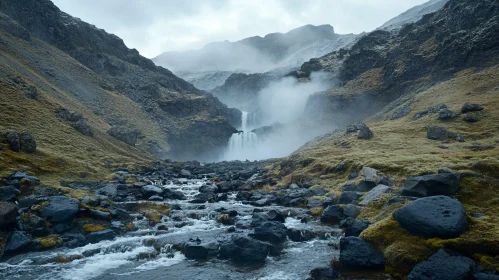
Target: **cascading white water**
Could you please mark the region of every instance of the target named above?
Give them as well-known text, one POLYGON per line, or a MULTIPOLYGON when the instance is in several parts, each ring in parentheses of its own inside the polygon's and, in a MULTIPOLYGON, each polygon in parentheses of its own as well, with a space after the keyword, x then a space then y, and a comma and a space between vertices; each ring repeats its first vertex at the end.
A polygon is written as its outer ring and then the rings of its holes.
POLYGON ((258 135, 251 131, 248 122, 248 112, 242 111, 241 120, 242 118, 241 128, 242 132, 234 133, 229 140, 228 147, 227 151, 225 155, 225 160, 238 160, 253 159, 254 155, 251 151, 254 151, 258 144, 258 135))

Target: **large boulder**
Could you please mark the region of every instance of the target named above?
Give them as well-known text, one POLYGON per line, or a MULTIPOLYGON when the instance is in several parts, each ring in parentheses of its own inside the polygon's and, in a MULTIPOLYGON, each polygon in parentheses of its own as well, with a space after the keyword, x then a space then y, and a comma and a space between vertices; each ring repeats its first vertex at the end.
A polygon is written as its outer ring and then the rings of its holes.
POLYGON ((364 230, 368 228, 369 224, 370 223, 366 220, 354 220, 348 225, 345 231, 345 237, 351 236, 358 237, 361 233, 364 230))
POLYGON ((401 190, 401 194, 405 196, 415 196, 420 197, 438 195, 452 195, 456 193, 459 189, 459 178, 456 174, 452 173, 443 173, 441 174, 433 174, 421 176, 414 177, 410 177, 406 180, 404 185, 401 190))
POLYGON ((432 196, 418 199, 401 208, 393 213, 393 218, 398 221, 401 227, 416 235, 421 235, 427 238, 439 237, 440 238, 455 238, 465 231, 467 223, 465 209, 463 205, 458 200, 445 196, 432 196))
POLYGON ((189 242, 184 245, 183 250, 185 257, 189 259, 194 259, 198 260, 201 259, 205 259, 210 256, 215 255, 217 252, 219 247, 218 243, 214 242, 204 244, 200 244, 192 242, 189 242))
POLYGON ((0 229, 9 227, 16 224, 16 218, 18 214, 18 208, 16 204, 9 202, 0 202, 0 229))
POLYGON ((15 152, 19 152, 21 149, 21 143, 19 134, 15 131, 9 131, 5 133, 5 137, 9 146, 11 150, 15 152))
POLYGON ((266 241, 272 243, 281 243, 285 241, 287 237, 287 229, 285 225, 280 222, 273 221, 269 221, 260 226, 254 229, 254 233, 249 236, 262 241, 266 241))
POLYGON ((445 140, 449 138, 449 134, 447 128, 434 126, 431 126, 427 128, 427 138, 433 140, 437 140, 441 141, 445 140))
POLYGON ((384 185, 379 185, 367 192, 361 202, 359 202, 359 205, 364 206, 373 201, 374 201, 378 200, 381 195, 390 191, 391 189, 391 187, 384 185))
POLYGON ((23 231, 14 231, 9 237, 5 246, 4 250, 4 254, 9 255, 7 254, 20 253, 26 250, 30 247, 32 239, 30 235, 23 231))
POLYGON ((338 224, 341 220, 345 218, 341 207, 337 205, 331 205, 324 209, 324 210, 321 216, 320 221, 323 223, 334 224, 338 224))
POLYGON ((29 153, 34 153, 36 150, 36 141, 29 131, 25 131, 21 133, 20 138, 20 148, 22 152, 29 153))
POLYGON ((142 186, 140 191, 143 197, 143 198, 147 199, 152 196, 156 195, 158 196, 162 196, 164 192, 165 191, 161 188, 157 186, 151 185, 145 185, 147 186, 142 186))
POLYGON ((237 263, 250 263, 248 264, 257 263, 263 263, 268 255, 270 251, 271 245, 249 237, 236 235, 232 237, 230 241, 224 244, 222 244, 219 250, 219 257, 223 259, 230 259, 237 263))
POLYGON ((168 189, 163 189, 163 197, 170 199, 183 200, 187 199, 186 198, 184 194, 180 191, 168 189))
POLYGON ((339 259, 341 267, 348 270, 365 269, 380 269, 384 267, 384 258, 382 254, 374 248, 368 243, 362 239, 357 237, 345 237, 340 239, 340 257, 339 259))
POLYGON ((324 266, 326 267, 321 267, 312 269, 310 272, 311 278, 315 280, 326 280, 335 279, 339 277, 338 273, 334 268, 329 266, 324 266))
POLYGON ((110 184, 100 188, 95 191, 96 194, 99 195, 105 196, 112 199, 116 197, 118 193, 117 187, 114 185, 110 184))
POLYGON ((459 280, 472 279, 475 268, 475 264, 473 260, 463 256, 453 255, 441 249, 427 260, 419 263, 415 266, 407 278, 407 280, 425 280, 446 279, 459 280))
POLYGON ((363 194, 359 192, 353 191, 344 191, 341 195, 339 199, 338 204, 356 204, 357 201, 363 194))
POLYGON ((78 211, 79 207, 79 201, 76 199, 63 196, 54 196, 48 198, 49 204, 40 210, 40 215, 48 220, 53 223, 59 223, 68 222, 72 220, 78 211))

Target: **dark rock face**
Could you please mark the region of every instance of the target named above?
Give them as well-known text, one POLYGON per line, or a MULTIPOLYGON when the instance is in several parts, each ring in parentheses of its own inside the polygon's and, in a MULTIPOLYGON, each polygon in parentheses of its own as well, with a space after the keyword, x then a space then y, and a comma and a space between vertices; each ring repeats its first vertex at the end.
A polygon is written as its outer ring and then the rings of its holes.
POLYGON ((117 139, 131 146, 135 146, 139 136, 141 135, 141 131, 139 129, 133 128, 126 126, 112 126, 108 131, 107 133, 117 139))
POLYGON ((448 132, 446 128, 442 127, 430 126, 432 127, 428 127, 427 132, 427 138, 433 140, 437 140, 441 141, 445 140, 449 138, 449 136, 448 132))
POLYGON ((368 243, 362 239, 357 237, 345 237, 340 239, 340 257, 339 259, 341 267, 349 270, 352 269, 376 269, 384 267, 384 258, 382 254, 375 249, 368 243))
POLYGON ((29 153, 34 153, 36 150, 36 141, 32 135, 27 131, 25 131, 21 133, 20 138, 20 148, 22 152, 29 153))
POLYGON ((31 238, 26 232, 20 231, 14 231, 9 237, 6 244, 4 250, 4 252, 7 256, 9 254, 18 253, 28 249, 31 244, 31 238))
POLYGON ((111 240, 115 238, 116 237, 116 233, 112 230, 111 229, 107 229, 102 231, 94 232, 88 234, 87 239, 89 243, 97 243, 104 240, 111 240))
POLYGON ((441 249, 427 260, 419 263, 415 266, 407 278, 409 280, 422 280, 445 279, 462 280, 471 279, 475 270, 475 264, 473 260, 463 256, 453 255, 441 249))
POLYGON ((287 228, 280 222, 269 221, 271 222, 265 222, 262 226, 255 228, 254 233, 249 236, 262 241, 266 241, 272 243, 281 243, 285 241, 287 237, 287 228))
POLYGON ((433 196, 418 199, 412 202, 393 213, 393 218, 398 221, 401 227, 414 234, 423 236, 427 238, 439 237, 440 238, 456 238, 466 230, 467 222, 465 209, 459 201, 446 196, 433 196))
POLYGON ((484 109, 482 105, 478 104, 466 103, 462 106, 461 111, 463 113, 474 112, 478 111, 482 111, 484 109))
POLYGON ((50 221, 54 223, 58 223, 67 222, 72 220, 76 214, 79 208, 79 201, 76 199, 70 198, 63 196, 54 196, 49 198, 49 204, 45 207, 40 210, 40 215, 46 218, 50 221))
POLYGON ((9 202, 0 202, 0 228, 6 228, 16 223, 16 220, 18 208, 16 204, 9 202))
POLYGON ((413 177, 409 177, 405 182, 404 186, 401 190, 401 194, 405 196, 415 196, 420 197, 438 195, 452 195, 456 193, 459 189, 459 177, 452 173, 444 173, 440 174, 433 174, 421 176, 413 177))
POLYGON ((219 257, 223 259, 230 259, 237 263, 263 263, 270 251, 270 245, 266 243, 248 237, 242 236, 234 236, 229 242, 221 245, 219 252, 219 257))

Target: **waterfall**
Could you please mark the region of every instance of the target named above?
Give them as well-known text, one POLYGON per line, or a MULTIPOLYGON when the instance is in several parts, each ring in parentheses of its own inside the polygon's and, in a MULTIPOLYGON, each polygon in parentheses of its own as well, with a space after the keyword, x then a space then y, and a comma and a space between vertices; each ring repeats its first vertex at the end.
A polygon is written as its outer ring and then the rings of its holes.
POLYGON ((239 160, 254 159, 255 155, 254 152, 257 147, 258 143, 258 137, 255 133, 250 131, 248 120, 248 112, 242 111, 241 122, 241 131, 233 134, 229 140, 227 150, 225 156, 225 160, 239 160))

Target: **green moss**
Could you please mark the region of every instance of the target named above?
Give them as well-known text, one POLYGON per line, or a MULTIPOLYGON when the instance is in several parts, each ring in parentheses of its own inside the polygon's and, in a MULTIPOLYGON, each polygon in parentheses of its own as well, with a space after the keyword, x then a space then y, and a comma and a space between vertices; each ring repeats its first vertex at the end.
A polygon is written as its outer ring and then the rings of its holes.
POLYGON ((38 211, 46 207, 49 203, 49 201, 44 201, 40 203, 32 206, 31 209, 33 211, 38 211))
POLYGON ((315 207, 310 209, 312 217, 313 216, 321 216, 324 209, 323 207, 315 207))
POLYGON ((125 225, 128 230, 131 231, 135 230, 136 228, 134 224, 132 223, 128 223, 125 225))
POLYGON ((162 214, 155 210, 146 210, 144 214, 146 218, 150 221, 150 224, 156 224, 161 222, 161 220, 162 214))
POLYGON ((22 212, 24 213, 21 213, 20 217, 22 221, 26 223, 27 222, 32 218, 33 218, 37 216, 31 213, 26 212, 22 212))
POLYGON ((103 224, 85 224, 82 226, 82 230, 84 233, 88 233, 101 231, 108 228, 108 226, 103 224))
POLYGON ((172 210, 168 204, 164 204, 148 202, 143 202, 138 205, 138 209, 139 211, 142 210, 142 211, 149 210, 154 210, 161 214, 166 215, 172 210))
POLYGON ((75 260, 84 258, 84 256, 80 255, 64 256, 58 255, 57 258, 57 263, 67 263, 71 262, 75 260))
POLYGON ((37 239, 39 242, 38 244, 39 248, 44 249, 46 249, 54 247, 63 243, 62 239, 58 237, 53 237, 49 236, 47 237, 41 237, 37 239))

